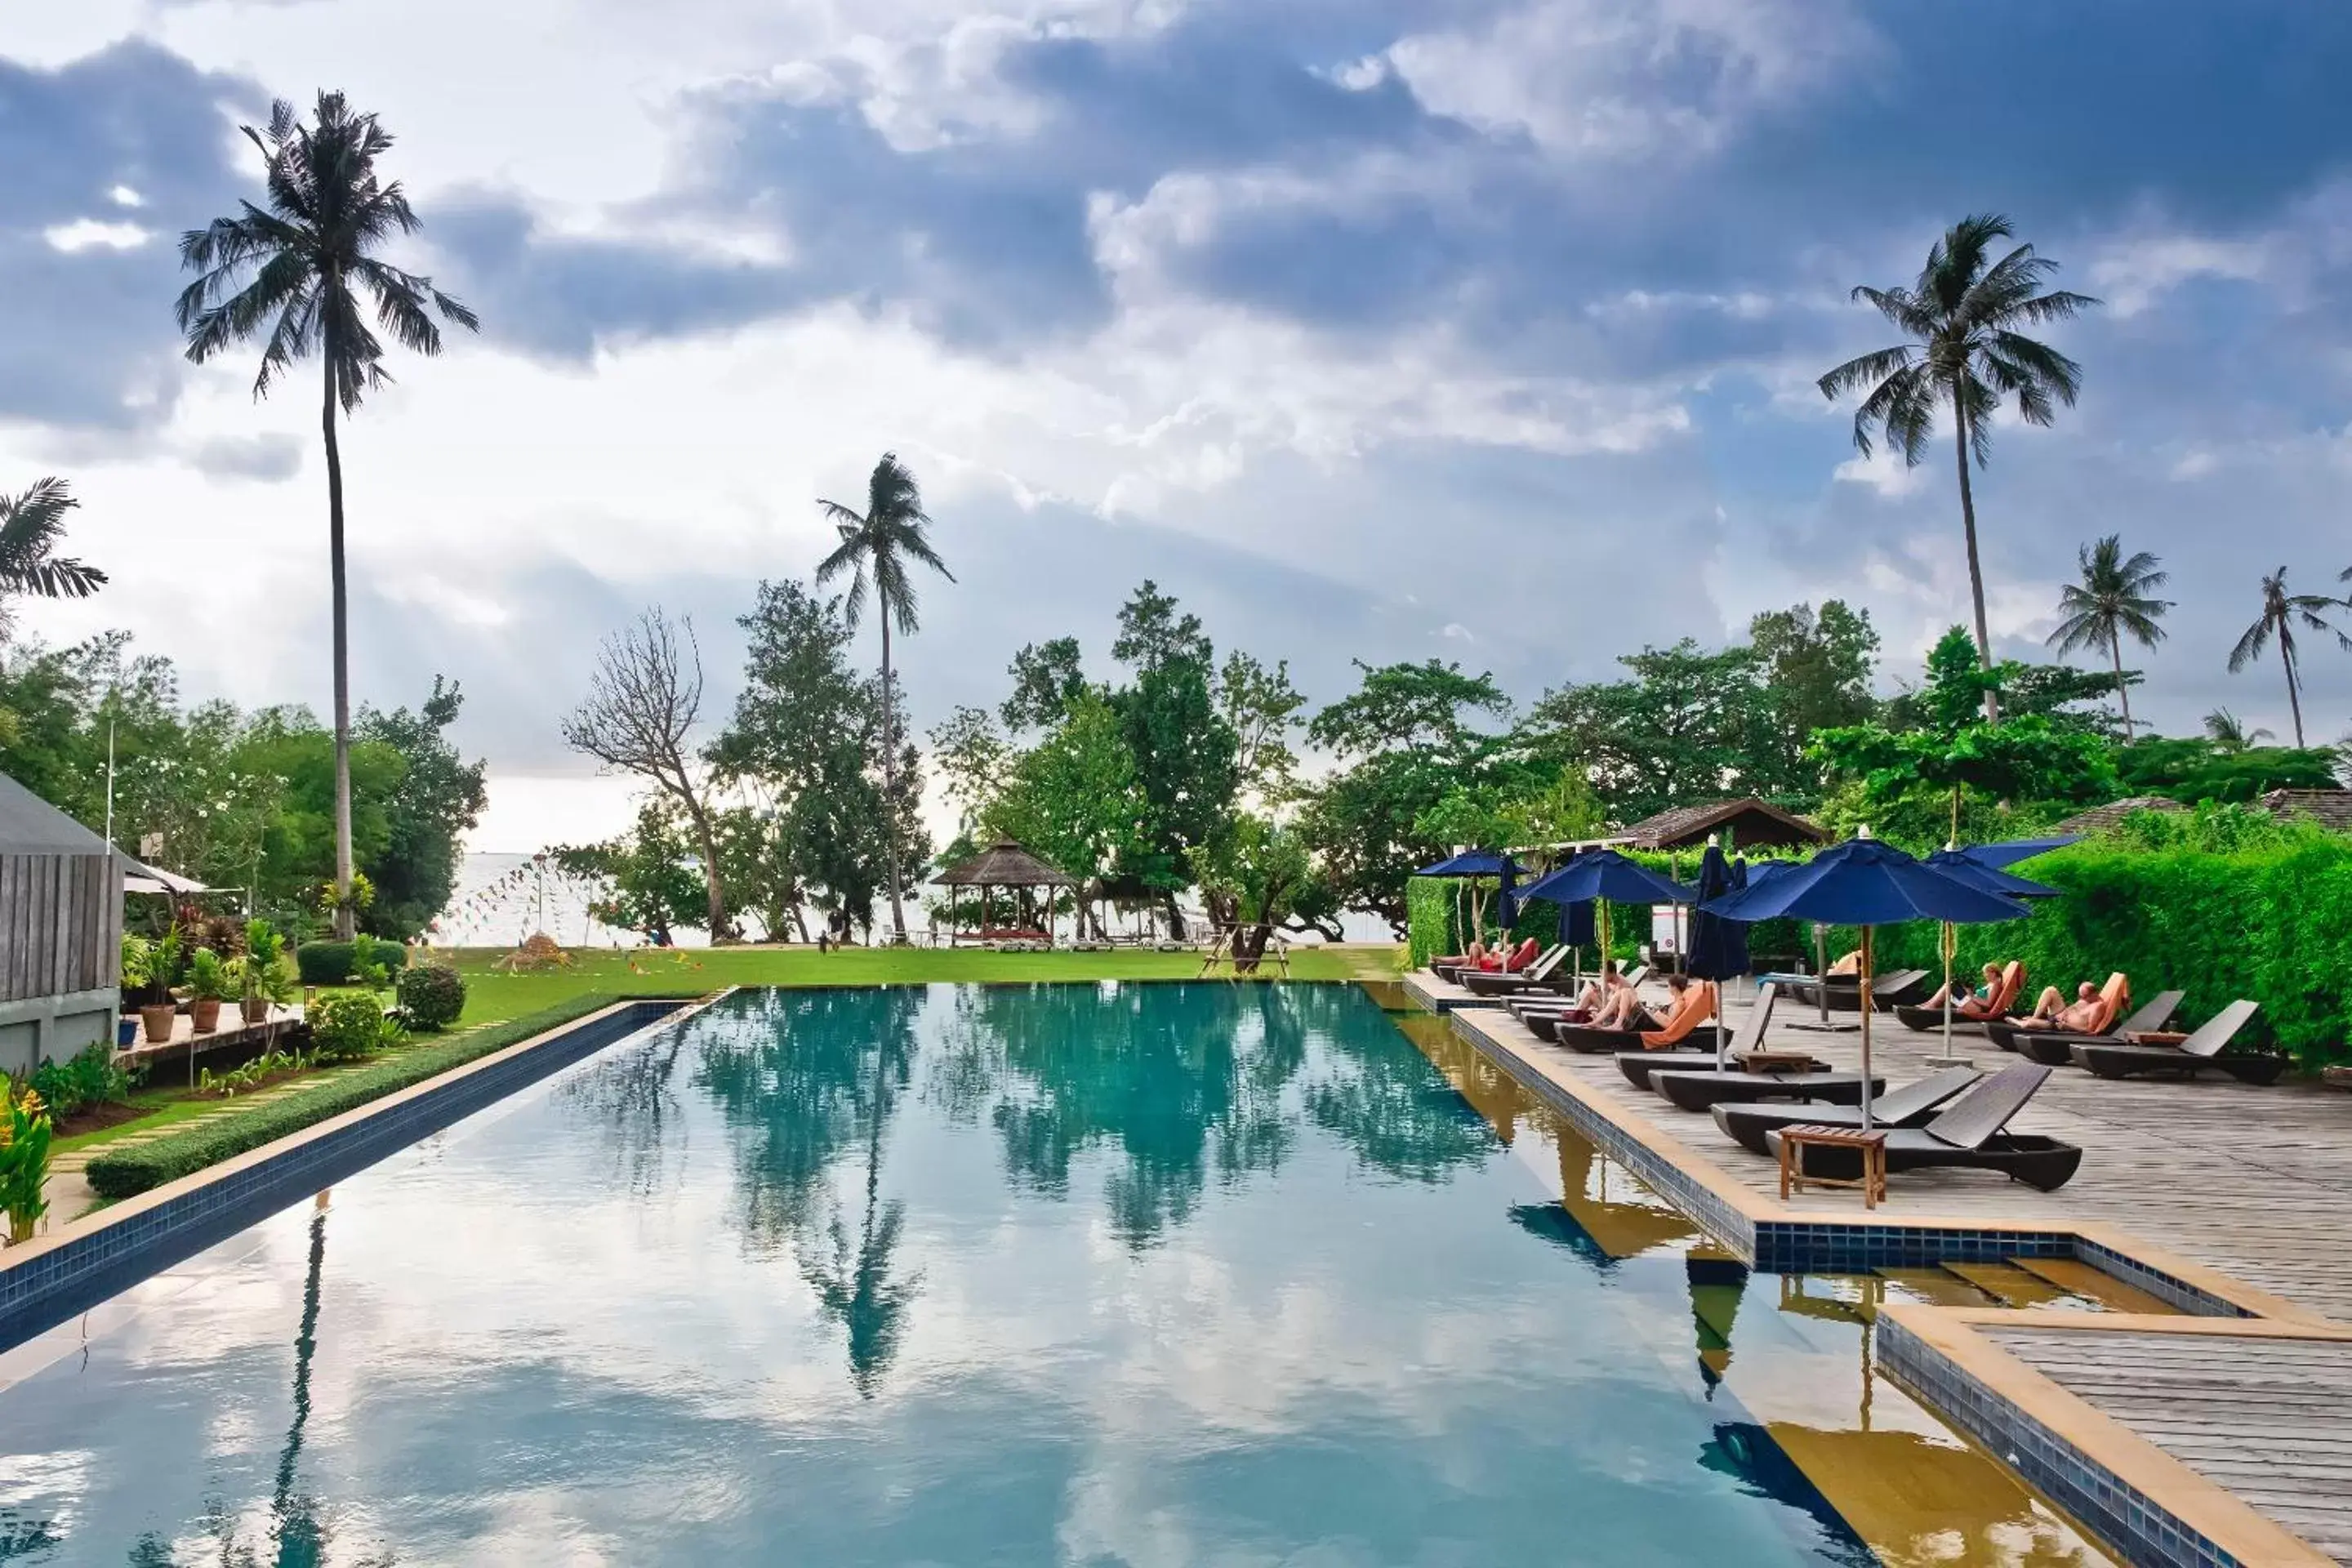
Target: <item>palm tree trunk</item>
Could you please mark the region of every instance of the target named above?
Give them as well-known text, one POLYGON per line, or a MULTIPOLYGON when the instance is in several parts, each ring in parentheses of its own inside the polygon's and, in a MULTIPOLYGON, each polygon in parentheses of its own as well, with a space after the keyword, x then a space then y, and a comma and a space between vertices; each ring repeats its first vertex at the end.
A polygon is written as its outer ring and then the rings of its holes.
POLYGON ((330 500, 331 642, 333 721, 335 881, 337 895, 333 926, 338 939, 348 941, 354 935, 356 911, 352 902, 353 862, 351 793, 347 599, 342 486, 336 424, 336 382, 337 347, 331 326, 321 341, 325 365, 321 417, 330 500))
POLYGON ((2285 671, 2296 749, 2305 748, 2305 735, 2300 711, 2296 676, 2290 645, 2283 632, 2280 641, 2283 666, 2285 671))
POLYGON ((2119 636, 2110 632, 2110 651, 2125 731, 2125 744, 2130 744, 2134 735, 2133 724, 2129 710, 2127 693, 2120 663, 2119 636))
MULTIPOLYGON (((1990 672, 1992 663, 1969 469, 1969 419, 1965 405, 1956 392, 1953 396, 1959 491, 1963 512, 1964 532, 1980 668, 1990 672)), ((1989 688, 1984 694, 1984 708, 1988 723, 1999 723, 2000 714, 1997 695, 1989 688)))
POLYGON ((882 716, 884 800, 887 877, 894 942, 904 945, 907 938, 900 890, 898 826, 896 814, 894 710, 890 641, 890 607, 877 603, 882 625, 882 716))

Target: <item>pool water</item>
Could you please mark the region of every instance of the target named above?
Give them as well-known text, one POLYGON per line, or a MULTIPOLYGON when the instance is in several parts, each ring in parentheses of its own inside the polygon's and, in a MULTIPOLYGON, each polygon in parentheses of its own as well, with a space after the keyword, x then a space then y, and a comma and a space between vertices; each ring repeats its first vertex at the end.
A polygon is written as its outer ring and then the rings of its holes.
POLYGON ((741 992, 688 1020, 620 1044, 0 1360, 0 1562, 151 1565, 211 1563, 1429 1564, 2101 1562, 2064 1522, 1869 1370, 1864 1325, 1880 1283, 1753 1278, 1441 1026, 1391 1018, 1354 986, 1208 984, 741 992))

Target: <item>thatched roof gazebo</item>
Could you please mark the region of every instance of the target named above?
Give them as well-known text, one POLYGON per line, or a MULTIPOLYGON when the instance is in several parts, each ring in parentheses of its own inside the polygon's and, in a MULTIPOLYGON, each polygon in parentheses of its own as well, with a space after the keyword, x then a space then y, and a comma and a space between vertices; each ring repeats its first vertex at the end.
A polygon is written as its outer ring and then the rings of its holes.
POLYGON ((950 941, 961 942, 966 934, 956 920, 958 891, 966 888, 978 889, 981 908, 979 927, 971 935, 976 941, 1052 941, 1052 902, 1055 892, 1063 889, 1076 892, 1082 884, 1009 838, 998 840, 977 857, 944 870, 933 882, 950 889, 950 941), (1012 925, 994 924, 998 908, 992 894, 1010 893, 1012 925), (1042 906, 1037 890, 1044 889, 1042 906))

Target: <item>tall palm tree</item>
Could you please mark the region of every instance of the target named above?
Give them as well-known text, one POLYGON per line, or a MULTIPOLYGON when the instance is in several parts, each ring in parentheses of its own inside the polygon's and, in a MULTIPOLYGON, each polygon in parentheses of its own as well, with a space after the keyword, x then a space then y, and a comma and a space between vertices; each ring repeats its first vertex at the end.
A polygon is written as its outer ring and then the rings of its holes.
MULTIPOLYGON (((19 496, 0 495, 0 601, 16 594, 48 598, 86 598, 109 580, 105 573, 82 562, 53 554, 63 537, 66 513, 78 506, 65 481, 53 477, 41 479, 19 496)), ((4 605, 0 605, 0 637, 5 637, 8 625, 4 605)))
POLYGON ((198 273, 175 305, 190 361, 199 363, 255 337, 265 340, 254 395, 261 398, 293 363, 317 352, 324 367, 321 424, 328 481, 333 676, 337 931, 347 939, 353 929, 345 525, 336 415, 355 413, 365 394, 385 385, 384 347, 363 315, 362 296, 373 304, 375 320, 404 348, 432 357, 443 344, 433 313, 472 331, 479 327, 475 314, 422 277, 396 268, 374 254, 386 241, 421 226, 398 181, 381 181, 376 162, 394 143, 373 114, 354 111, 340 93, 321 91, 307 126, 288 101, 275 102, 267 132, 242 128, 264 157, 267 208, 241 201, 241 213, 183 235, 183 266, 198 273))
POLYGON ((2104 648, 2110 653, 2127 744, 2134 733, 2119 651, 2121 636, 2128 634, 2143 646, 2151 647, 2167 635, 2157 623, 2172 604, 2151 596, 2168 579, 2154 554, 2143 551, 2123 559, 2118 536, 2113 533, 2077 550, 2081 582, 2063 586, 2059 607, 2063 618, 2047 641, 2061 656, 2083 648, 2104 648))
POLYGON ((866 507, 863 512, 834 500, 819 500, 819 507, 836 526, 839 542, 817 567, 816 581, 822 585, 845 571, 853 574, 845 599, 845 618, 853 632, 861 619, 870 580, 881 626, 882 741, 887 869, 894 942, 905 942, 894 769, 897 765, 891 634, 894 625, 902 637, 919 630, 917 594, 909 574, 908 562, 923 564, 955 581, 926 537, 931 521, 924 511, 916 479, 893 453, 886 452, 870 473, 866 507))
POLYGON ((2352 650, 2352 640, 2324 618, 2322 612, 2337 607, 2341 602, 2326 595, 2288 593, 2285 566, 2262 579, 2262 616, 2242 634, 2230 655, 2228 668, 2233 675, 2261 655, 2275 637, 2286 678, 2296 748, 2305 746, 2299 703, 2299 679, 2294 630, 2297 621, 2307 630, 2332 633, 2342 647, 2352 650))
POLYGON ((2216 708, 2204 717, 2202 727, 2207 739, 2224 752, 2243 752, 2263 740, 2274 738, 2273 732, 2265 728, 2249 728, 2236 716, 2225 708, 2216 708))
MULTIPOLYGON (((1992 667, 1969 468, 1971 452, 1979 467, 1990 461, 1990 420, 2005 397, 2014 397, 2018 413, 2028 424, 2049 426, 2058 404, 2074 405, 2081 384, 2079 364, 2019 329, 2068 319, 2097 300, 2078 293, 2042 290, 2057 264, 2021 244, 1994 260, 1994 242, 2013 237, 2010 221, 1997 215, 1974 215, 1953 226, 1932 247, 1916 282, 1910 289, 1856 287, 1851 298, 1869 303, 1904 333, 1908 341, 1859 356, 1822 374, 1818 384, 1828 399, 1867 389, 1853 419, 1853 444, 1867 458, 1875 429, 1900 452, 1908 467, 1922 460, 1940 405, 1952 409, 1960 498, 1980 668, 1992 667)), ((1989 721, 1999 721, 1998 697, 1988 688, 1984 704, 1989 721)))

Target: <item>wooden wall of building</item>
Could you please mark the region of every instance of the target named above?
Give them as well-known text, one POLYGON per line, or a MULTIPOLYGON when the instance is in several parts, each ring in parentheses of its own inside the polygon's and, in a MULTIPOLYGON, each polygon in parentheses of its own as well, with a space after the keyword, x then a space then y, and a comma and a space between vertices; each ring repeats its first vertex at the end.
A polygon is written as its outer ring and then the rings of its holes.
POLYGON ((115 988, 119 974, 122 900, 121 866, 110 857, 94 855, 0 855, 0 1004, 115 988))

